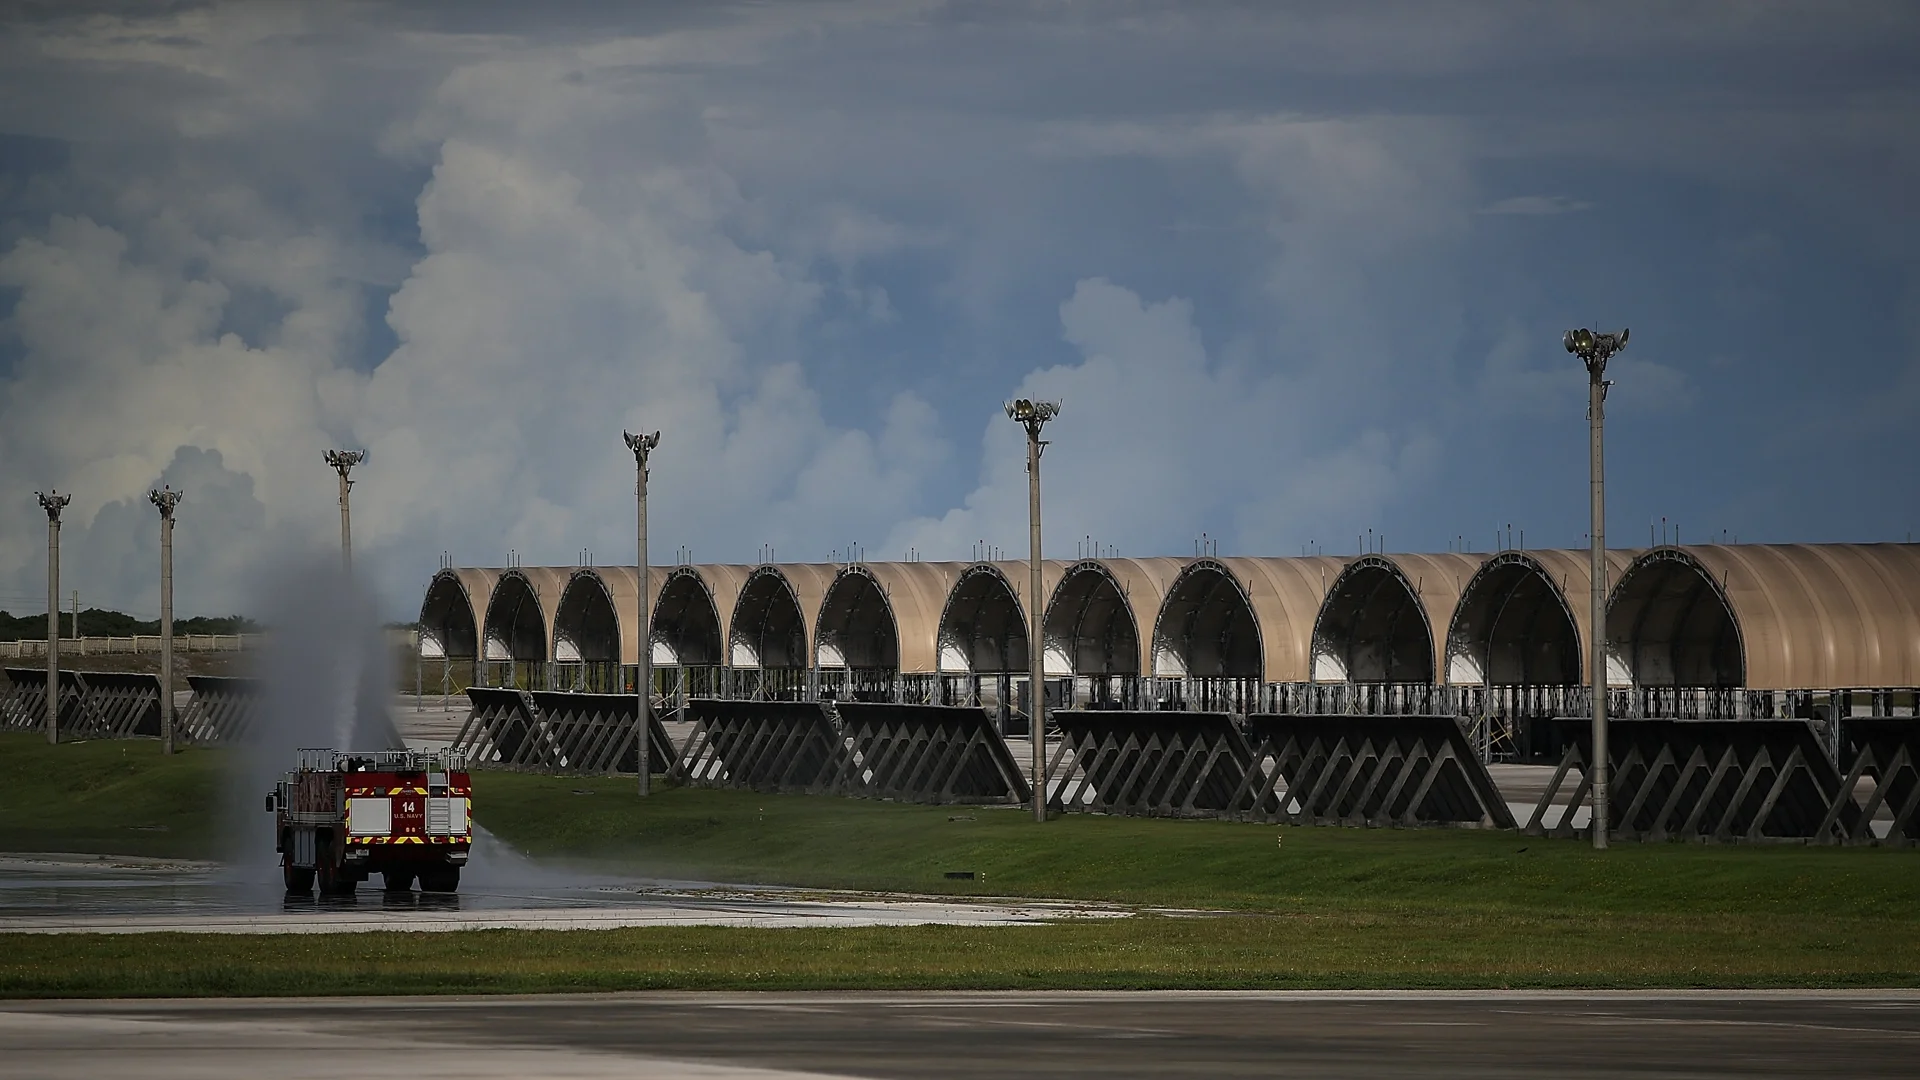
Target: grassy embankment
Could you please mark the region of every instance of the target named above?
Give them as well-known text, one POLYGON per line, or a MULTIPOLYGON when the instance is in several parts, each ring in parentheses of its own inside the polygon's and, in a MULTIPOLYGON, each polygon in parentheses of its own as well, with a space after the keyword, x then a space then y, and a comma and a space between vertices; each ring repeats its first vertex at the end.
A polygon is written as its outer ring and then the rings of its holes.
POLYGON ((107 740, 47 745, 41 733, 0 732, 0 852, 70 852, 213 859, 219 854, 221 816, 227 791, 222 752, 189 748, 171 757, 163 756, 154 740, 107 740))
MULTIPOLYGON (((1016 810, 912 807, 862 801, 668 789, 642 804, 623 780, 484 773, 475 782, 480 821, 523 850, 651 875, 932 892, 1072 897, 1164 908, 1204 908, 1229 914, 1194 917, 1161 914, 1034 927, 765 930, 689 928, 612 931, 357 935, 350 937, 9 937, 0 950, 0 995, 485 992, 673 987, 1053 987, 1911 985, 1920 981, 1920 863, 1912 851, 1622 845, 1601 855, 1578 843, 1482 832, 1320 829, 1073 816, 1038 828, 1016 810), (944 878, 951 869, 985 875, 971 882, 944 878)), ((0 847, 53 849, 212 853, 215 821, 163 794, 177 784, 133 784, 123 762, 159 761, 150 744, 92 744, 56 750, 7 736, 0 743, 0 847), (86 810, 67 825, 18 821, 22 808, 70 798, 86 810), (169 808, 191 810, 166 834, 129 832, 130 814, 165 818, 169 808)), ((157 772, 202 770, 194 788, 214 779, 213 754, 153 766, 157 772)))

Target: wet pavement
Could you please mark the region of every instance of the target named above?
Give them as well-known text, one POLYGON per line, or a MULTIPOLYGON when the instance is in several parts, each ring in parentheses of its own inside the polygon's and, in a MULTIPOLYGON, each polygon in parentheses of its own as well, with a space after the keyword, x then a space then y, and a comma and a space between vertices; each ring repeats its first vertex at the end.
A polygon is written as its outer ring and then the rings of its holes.
POLYGON ((585 929, 677 925, 786 927, 906 925, 999 925, 1126 915, 1127 910, 1091 904, 1019 900, 973 900, 574 875, 539 868, 472 868, 457 894, 386 893, 375 877, 351 897, 287 896, 278 884, 278 866, 240 868, 207 863, 86 856, 0 855, 0 933, 106 932, 321 933, 383 930, 444 931, 479 929, 585 929))

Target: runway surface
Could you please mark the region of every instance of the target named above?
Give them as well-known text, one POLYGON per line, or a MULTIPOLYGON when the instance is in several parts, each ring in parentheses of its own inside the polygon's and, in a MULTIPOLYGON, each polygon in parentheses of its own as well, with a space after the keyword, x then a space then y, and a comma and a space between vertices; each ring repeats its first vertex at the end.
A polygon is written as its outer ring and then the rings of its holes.
POLYGON ((277 883, 278 866, 245 868, 157 860, 40 856, 0 856, 0 933, 129 933, 166 931, 212 933, 331 933, 385 930, 442 931, 481 929, 602 929, 633 926, 704 925, 779 927, 907 925, 997 925, 1127 915, 1126 909, 1099 905, 1019 900, 985 901, 582 876, 532 866, 473 866, 457 895, 384 894, 376 881, 364 884, 355 898, 286 897, 277 883))
POLYGON ((1647 993, 1511 992, 680 994, 469 999, 326 999, 255 1001, 48 1003, 0 1005, 0 1056, 10 1077, 54 1079, 111 1076, 353 1080, 428 1072, 471 1080, 513 1077, 602 1078, 924 1077, 932 1080, 1083 1075, 1110 1080, 1192 1076, 1453 1077, 1911 1077, 1920 1054, 1920 993, 1846 992, 1647 993))

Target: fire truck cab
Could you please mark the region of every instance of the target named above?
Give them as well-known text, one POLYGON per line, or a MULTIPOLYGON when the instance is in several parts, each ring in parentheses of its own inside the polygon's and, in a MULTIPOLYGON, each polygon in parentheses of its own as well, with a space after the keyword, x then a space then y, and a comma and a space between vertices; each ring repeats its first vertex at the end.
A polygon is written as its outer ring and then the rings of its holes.
POLYGON ((360 882, 379 872, 388 891, 409 891, 416 880, 424 893, 454 893, 471 848, 471 788, 464 755, 458 751, 384 751, 356 753, 322 749, 299 749, 296 765, 266 797, 266 809, 275 814, 276 849, 281 855, 285 887, 289 893, 310 894, 317 880, 322 895, 351 895, 360 882))

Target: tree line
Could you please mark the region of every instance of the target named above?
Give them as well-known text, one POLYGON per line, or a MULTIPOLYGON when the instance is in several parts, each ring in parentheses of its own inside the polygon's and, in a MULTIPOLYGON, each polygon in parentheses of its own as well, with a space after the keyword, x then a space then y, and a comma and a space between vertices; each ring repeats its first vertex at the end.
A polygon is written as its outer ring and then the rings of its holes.
MULTIPOLYGON (((80 611, 78 618, 78 637, 121 637, 156 635, 160 632, 159 619, 141 620, 122 612, 95 608, 87 608, 80 611)), ((257 632, 262 628, 250 618, 238 614, 222 616, 198 616, 174 620, 175 635, 228 635, 257 632)), ((16 616, 0 609, 0 641, 45 639, 47 627, 45 612, 16 616)), ((63 611, 60 615, 60 632, 63 637, 74 637, 73 615, 63 611)))

